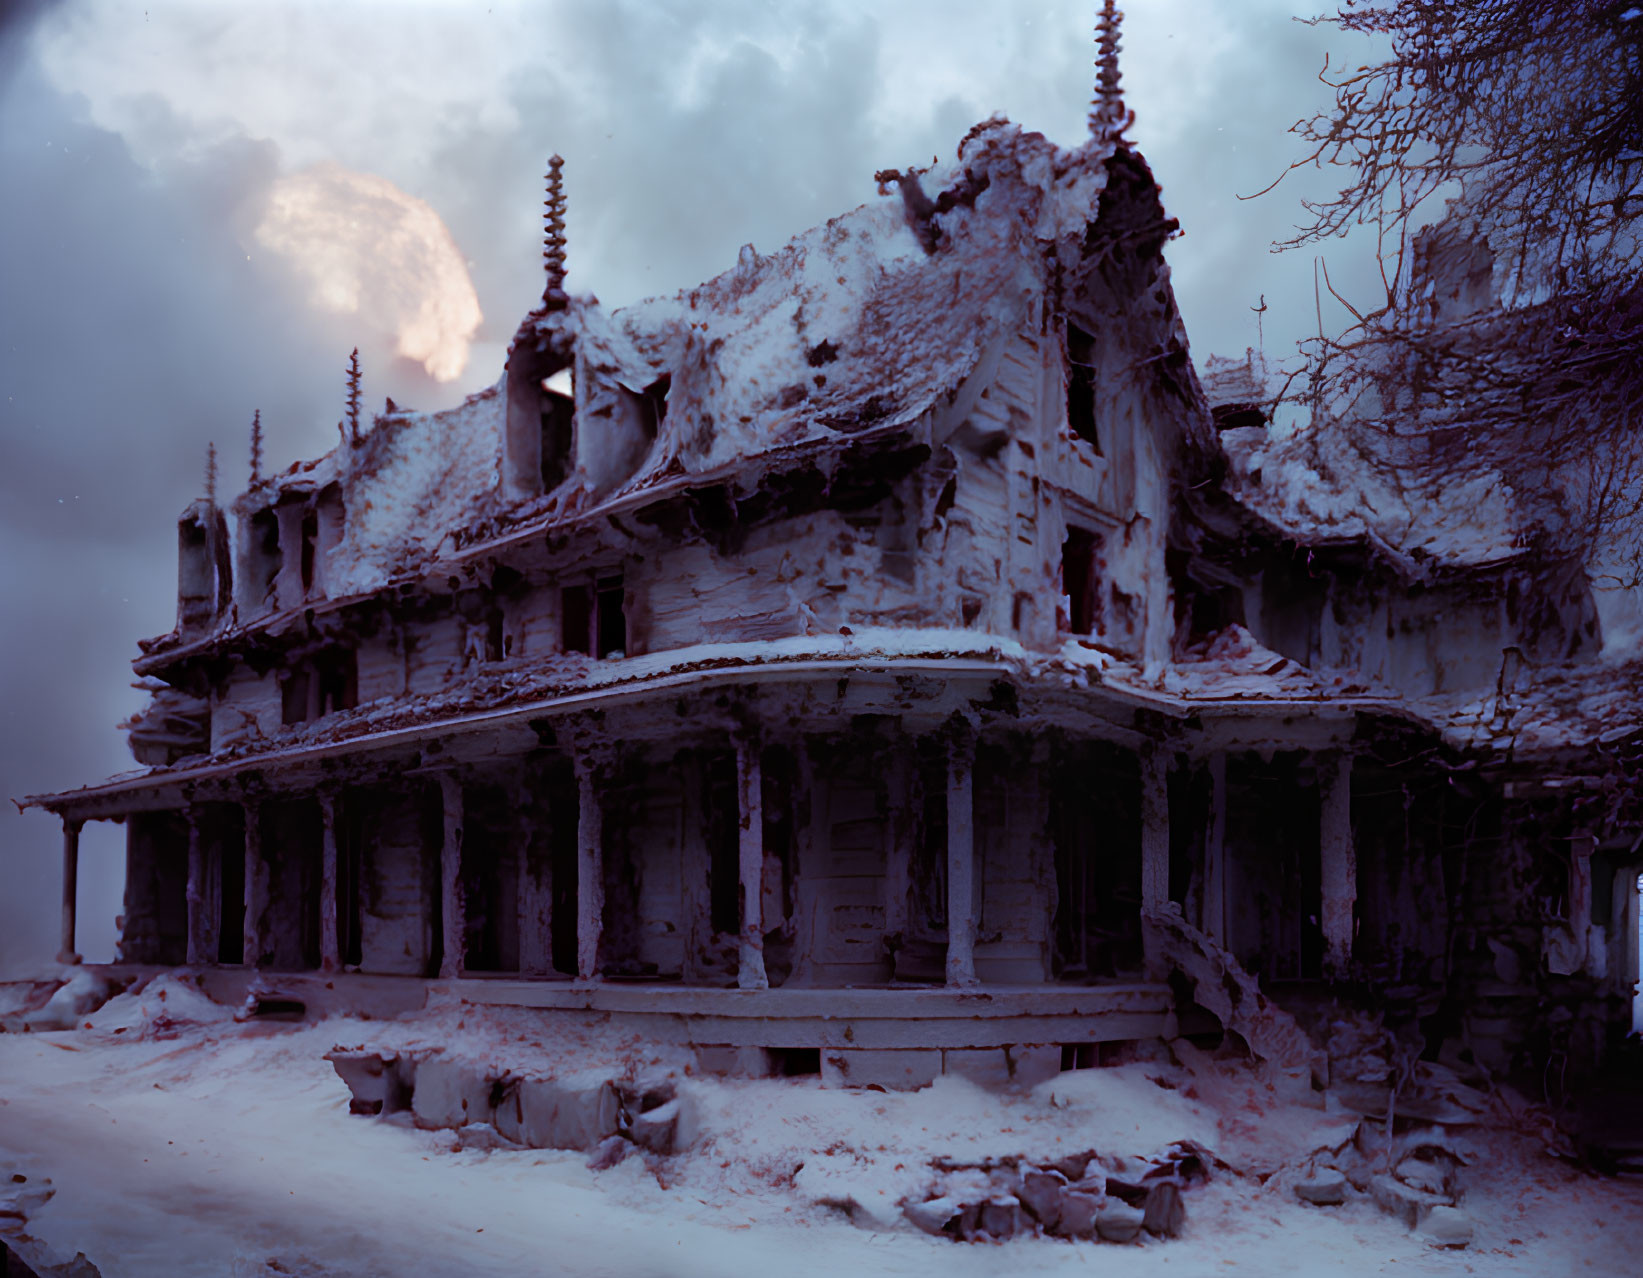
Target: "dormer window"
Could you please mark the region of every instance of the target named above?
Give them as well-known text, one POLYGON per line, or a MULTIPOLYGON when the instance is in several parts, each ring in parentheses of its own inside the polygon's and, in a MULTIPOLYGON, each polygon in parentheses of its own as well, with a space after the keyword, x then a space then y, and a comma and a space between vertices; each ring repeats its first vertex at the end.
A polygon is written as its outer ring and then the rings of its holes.
POLYGON ((1069 428, 1076 436, 1092 446, 1097 454, 1103 453, 1096 423, 1096 389, 1097 373, 1094 364, 1094 341, 1090 334, 1069 320, 1066 325, 1067 420, 1069 428))
POLYGON ((540 479, 542 493, 551 492, 567 479, 573 460, 574 383, 572 369, 568 367, 543 380, 540 406, 540 479))

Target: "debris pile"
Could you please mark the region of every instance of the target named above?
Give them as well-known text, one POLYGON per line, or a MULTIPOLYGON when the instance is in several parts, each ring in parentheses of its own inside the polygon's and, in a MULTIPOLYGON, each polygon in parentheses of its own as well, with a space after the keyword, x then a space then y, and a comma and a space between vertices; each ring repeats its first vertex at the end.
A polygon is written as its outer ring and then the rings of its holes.
POLYGON ((906 1219, 923 1232, 964 1241, 1003 1241, 1023 1234, 1122 1243, 1136 1242, 1144 1234, 1158 1239, 1179 1237, 1187 1219, 1182 1190, 1207 1179, 1215 1157, 1194 1141, 1182 1140, 1137 1179, 1125 1179, 1129 1161, 1118 1157, 1105 1166, 1095 1150, 1043 1162, 1010 1159, 960 1166, 937 1159, 932 1165, 935 1175, 924 1194, 908 1198, 901 1206, 906 1219))

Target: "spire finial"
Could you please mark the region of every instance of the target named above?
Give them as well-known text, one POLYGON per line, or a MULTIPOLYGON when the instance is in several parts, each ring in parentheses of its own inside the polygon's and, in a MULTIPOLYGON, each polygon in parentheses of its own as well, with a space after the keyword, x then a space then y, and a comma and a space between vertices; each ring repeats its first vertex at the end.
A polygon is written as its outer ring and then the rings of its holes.
POLYGON ((263 434, 260 422, 260 408, 254 412, 250 441, 250 484, 254 489, 261 481, 261 474, 263 443, 263 434))
POLYGON ((564 290, 566 248, 565 225, 566 199, 564 193, 561 172, 564 162, 561 156, 555 154, 548 160, 548 171, 545 176, 547 196, 544 202, 544 247, 543 256, 546 275, 544 302, 553 307, 562 307, 567 299, 564 290))
POLYGON ((208 449, 205 473, 205 497, 207 502, 214 506, 216 502, 216 492, 218 473, 217 455, 214 440, 208 444, 208 449))
POLYGON ((1126 108, 1123 98, 1119 62, 1121 13, 1114 0, 1104 0, 1095 28, 1098 56, 1095 62, 1097 79, 1088 119, 1089 130, 1093 138, 1115 144, 1124 142, 1123 134, 1134 120, 1134 113, 1126 108))
POLYGON ((346 376, 348 391, 346 401, 350 440, 354 445, 360 443, 361 373, 357 346, 352 350, 346 376))

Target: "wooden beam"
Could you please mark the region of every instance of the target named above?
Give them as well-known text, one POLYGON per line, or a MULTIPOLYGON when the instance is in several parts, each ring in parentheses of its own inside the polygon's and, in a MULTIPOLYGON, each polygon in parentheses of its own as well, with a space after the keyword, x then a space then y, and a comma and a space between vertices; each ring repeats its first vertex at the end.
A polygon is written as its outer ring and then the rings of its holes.
POLYGON ((60 947, 57 957, 58 963, 77 964, 82 960, 76 948, 77 914, 77 892, 79 839, 83 821, 65 818, 63 822, 62 885, 60 947))

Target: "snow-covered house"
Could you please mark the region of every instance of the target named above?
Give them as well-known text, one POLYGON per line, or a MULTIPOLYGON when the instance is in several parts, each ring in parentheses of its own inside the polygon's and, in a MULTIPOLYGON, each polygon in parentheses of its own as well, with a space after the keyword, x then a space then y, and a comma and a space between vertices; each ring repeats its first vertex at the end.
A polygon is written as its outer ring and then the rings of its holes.
POLYGON ((179 623, 134 662, 157 692, 130 732, 143 773, 32 800, 65 823, 64 955, 73 956, 76 838, 85 820, 125 821, 129 843, 122 968, 198 967, 209 988, 236 998, 255 980, 371 1006, 419 1002, 432 983, 473 1001, 602 1012, 727 1061, 891 1082, 953 1069, 1003 1077, 1097 1060, 1100 1044, 1222 1026, 1297 1069, 1309 1051, 1265 995, 1356 990, 1501 1064, 1548 1033, 1547 988, 1614 1025, 1636 958, 1636 848, 1568 798, 1601 773, 1565 727, 1503 751, 1501 734, 1557 709, 1527 696, 1526 653, 1557 650, 1561 679, 1604 678, 1581 599, 1533 607, 1516 556, 1441 526, 1419 545, 1362 516, 1376 499, 1325 481, 1265 425, 1266 381, 1252 361, 1194 372, 1161 250, 1173 230, 1147 165, 1123 138, 1125 115, 1109 65, 1084 144, 1070 151, 997 119, 972 129, 947 170, 879 174, 882 197, 678 295, 612 311, 562 291, 563 237, 553 228, 544 303, 521 323, 500 382, 445 413, 388 412, 326 456, 256 483, 225 510, 199 501, 180 520, 179 623))

